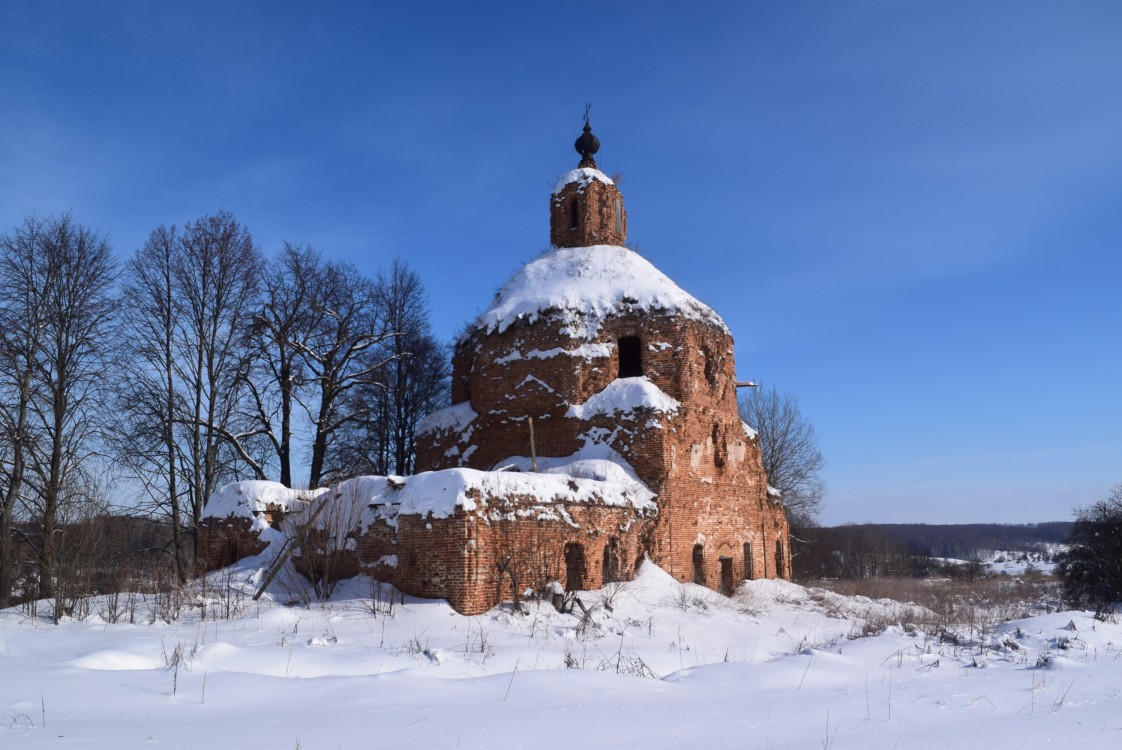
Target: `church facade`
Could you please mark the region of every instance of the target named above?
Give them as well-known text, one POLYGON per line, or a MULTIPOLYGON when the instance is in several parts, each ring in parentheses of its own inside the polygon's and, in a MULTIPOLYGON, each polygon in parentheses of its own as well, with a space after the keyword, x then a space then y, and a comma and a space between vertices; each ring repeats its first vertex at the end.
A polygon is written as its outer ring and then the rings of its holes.
MULTIPOLYGON (((594 162, 599 143, 587 124, 576 144, 581 163, 558 181, 550 197, 550 250, 515 273, 457 343, 453 356, 452 406, 427 418, 417 431, 417 475, 381 483, 371 477, 358 495, 367 515, 351 534, 354 565, 415 595, 447 598, 458 611, 475 614, 530 589, 589 589, 630 577, 645 556, 676 578, 731 593, 743 579, 790 576, 788 530, 784 508, 767 483, 755 433, 739 419, 732 335, 720 317, 626 246, 627 216, 620 191, 594 162), (439 491, 457 496, 443 503, 422 495, 439 491)), ((199 566, 214 567, 230 555, 214 553, 199 566)), ((215 518, 214 529, 236 529, 239 524, 215 518)), ((219 540, 200 531, 200 542, 219 540)))

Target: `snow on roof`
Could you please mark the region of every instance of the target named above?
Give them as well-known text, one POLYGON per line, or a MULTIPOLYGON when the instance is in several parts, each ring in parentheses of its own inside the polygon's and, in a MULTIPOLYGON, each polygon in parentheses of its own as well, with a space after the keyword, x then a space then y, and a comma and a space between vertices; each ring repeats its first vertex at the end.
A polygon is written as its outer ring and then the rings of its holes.
POLYGON ((606 175, 597 169, 591 168, 579 168, 569 172, 558 179, 553 190, 553 195, 559 194, 567 184, 578 183, 581 188, 583 188, 593 181, 598 181, 608 185, 614 185, 614 182, 606 175))
POLYGON ((294 490, 276 482, 257 480, 249 480, 227 484, 217 489, 209 498, 202 514, 203 518, 224 518, 230 515, 251 518, 261 512, 268 510, 279 510, 287 512, 293 509, 296 503, 302 504, 314 498, 326 490, 321 488, 316 490, 294 490))
MULTIPOLYGON (((565 457, 540 457, 536 459, 537 471, 544 474, 559 474, 581 479, 588 479, 634 486, 637 494, 647 493, 652 500, 655 496, 640 479, 626 459, 608 444, 597 440, 596 435, 587 434, 583 436, 583 445, 576 453, 565 457)), ((512 466, 524 472, 530 472, 533 462, 529 456, 514 456, 498 462, 498 466, 512 466)))
POLYGON ((250 517, 268 505, 287 510, 295 507, 294 501, 305 501, 330 491, 336 502, 390 511, 392 516, 417 515, 444 518, 452 515, 458 507, 470 512, 486 507, 490 499, 535 506, 559 503, 606 505, 647 510, 654 509, 654 494, 630 472, 610 460, 575 458, 571 463, 552 463, 541 473, 513 471, 483 471, 459 468, 428 472, 406 477, 363 476, 341 482, 330 489, 322 488, 311 492, 289 489, 278 483, 265 481, 240 482, 224 486, 214 493, 204 512, 204 517, 223 518, 230 516, 250 517))
POLYGON ((586 247, 552 249, 519 270, 497 293, 489 309, 479 317, 475 326, 488 332, 502 332, 516 321, 523 320, 533 323, 544 316, 559 318, 567 328, 567 333, 576 338, 591 339, 596 336, 604 320, 613 314, 646 312, 658 310, 670 312, 718 326, 727 332, 725 324, 713 310, 684 291, 643 257, 625 247, 597 245, 586 247))
POLYGON ((488 498, 506 498, 533 503, 583 503, 642 508, 653 507, 654 494, 632 474, 608 461, 588 461, 576 459, 569 463, 543 461, 540 473, 513 471, 482 471, 464 468, 427 472, 404 478, 404 486, 396 489, 388 485, 384 477, 360 477, 340 484, 341 491, 355 492, 370 506, 395 505, 399 514, 431 515, 438 518, 448 517, 459 507, 469 511, 486 506, 488 498))
POLYGON ((585 420, 590 419, 596 415, 608 415, 631 412, 640 408, 647 408, 664 413, 673 414, 679 410, 681 404, 661 390, 645 376, 616 379, 604 389, 591 397, 581 405, 571 405, 565 416, 585 420))

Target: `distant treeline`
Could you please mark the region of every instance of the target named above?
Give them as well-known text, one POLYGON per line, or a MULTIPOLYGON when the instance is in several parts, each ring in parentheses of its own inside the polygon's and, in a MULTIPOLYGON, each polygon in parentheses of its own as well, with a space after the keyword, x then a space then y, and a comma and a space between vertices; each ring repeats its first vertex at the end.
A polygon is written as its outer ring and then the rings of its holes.
POLYGON ((1044 551, 1050 545, 1062 543, 1068 536, 1073 522, 1050 522, 1034 524, 967 524, 945 525, 909 524, 869 524, 868 526, 900 540, 915 554, 933 557, 969 559, 980 551, 1013 551, 1036 552, 1044 551))
POLYGON ((802 580, 829 578, 863 578, 887 576, 921 576, 939 573, 975 575, 981 565, 946 565, 937 558, 951 558, 973 562, 985 551, 1045 552, 1049 546, 1063 542, 1071 531, 1070 521, 1036 524, 970 524, 948 525, 904 524, 870 524, 802 529, 795 532, 793 565, 796 577, 802 580))

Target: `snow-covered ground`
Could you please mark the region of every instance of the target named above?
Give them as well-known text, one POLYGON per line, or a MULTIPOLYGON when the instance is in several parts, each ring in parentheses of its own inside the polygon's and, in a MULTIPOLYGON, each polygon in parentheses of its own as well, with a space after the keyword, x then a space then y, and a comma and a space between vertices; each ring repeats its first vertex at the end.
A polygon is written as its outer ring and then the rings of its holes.
POLYGON ((1049 545, 1046 552, 1007 551, 985 552, 982 557, 982 562, 993 572, 1014 575, 1022 575, 1031 570, 1047 573, 1054 573, 1057 566, 1055 560, 1057 555, 1066 549, 1066 545, 1049 545))
POLYGON ((979 562, 988 572, 993 573, 1020 576, 1032 571, 1048 574, 1055 573, 1057 568, 1057 556, 1067 549, 1066 545, 1046 545, 1045 551, 1002 550, 996 551, 982 550, 978 551, 973 561, 959 558, 933 558, 939 562, 957 565, 968 565, 972 562, 979 562))
POLYGON ((649 564, 635 581, 581 596, 593 611, 591 619, 557 612, 547 604, 528 603, 525 616, 500 608, 478 617, 461 617, 442 602, 410 599, 390 605, 364 578, 343 583, 330 603, 286 607, 275 600, 293 596, 291 587, 252 603, 248 595, 261 571, 247 567, 210 576, 211 589, 192 598, 208 607, 186 606, 174 622, 150 621, 168 602, 140 598, 115 612, 137 622, 108 624, 109 602, 94 602, 90 616, 53 625, 10 609, 0 614, 0 747, 7 748, 562 748, 961 748, 1120 747, 1122 737, 1122 624, 1096 621, 1087 613, 1063 612, 1012 622, 956 642, 895 626, 861 638, 867 623, 891 621, 903 605, 846 597, 776 581, 749 582, 730 600, 693 585, 680 585, 649 564))

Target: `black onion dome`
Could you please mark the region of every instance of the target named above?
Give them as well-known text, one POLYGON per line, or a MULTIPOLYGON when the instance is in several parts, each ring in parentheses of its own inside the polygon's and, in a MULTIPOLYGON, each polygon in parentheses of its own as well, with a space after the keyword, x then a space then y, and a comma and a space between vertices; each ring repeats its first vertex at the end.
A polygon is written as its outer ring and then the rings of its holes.
POLYGON ((575 142, 574 146, 576 150, 582 157, 579 167, 588 167, 595 168, 596 166, 593 156, 598 152, 600 145, 600 141, 591 131, 590 123, 586 120, 582 133, 575 142))

